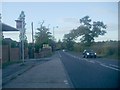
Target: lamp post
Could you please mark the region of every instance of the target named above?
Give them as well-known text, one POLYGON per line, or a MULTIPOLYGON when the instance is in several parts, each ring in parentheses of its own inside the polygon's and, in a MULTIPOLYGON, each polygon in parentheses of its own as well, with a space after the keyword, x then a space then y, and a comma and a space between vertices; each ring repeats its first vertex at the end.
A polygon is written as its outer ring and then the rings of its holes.
POLYGON ((32 55, 31 53, 33 59, 34 57, 34 35, 33 26, 33 22, 31 23, 32 29, 32 55))
POLYGON ((55 40, 55 34, 54 29, 59 27, 57 26, 55 27, 53 27, 53 40, 55 40))

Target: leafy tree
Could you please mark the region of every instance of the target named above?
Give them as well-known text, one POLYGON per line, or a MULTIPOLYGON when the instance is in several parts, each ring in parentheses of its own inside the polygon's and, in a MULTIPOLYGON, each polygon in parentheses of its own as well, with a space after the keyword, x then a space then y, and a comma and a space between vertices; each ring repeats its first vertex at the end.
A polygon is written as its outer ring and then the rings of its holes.
POLYGON ((58 50, 62 49, 62 43, 60 39, 59 39, 57 43, 56 44, 56 50, 58 50))
POLYGON ((65 34, 64 37, 63 42, 64 42, 67 49, 69 50, 73 50, 74 42, 73 38, 73 34, 69 33, 70 34, 65 34))
POLYGON ((84 25, 86 27, 90 29, 91 27, 91 23, 90 25, 91 19, 89 19, 89 16, 86 16, 84 17, 81 19, 80 18, 80 23, 84 25))
POLYGON ((49 29, 44 26, 42 26, 42 23, 40 27, 41 28, 37 28, 38 32, 36 32, 35 37, 35 51, 38 52, 39 52, 39 49, 42 48, 43 44, 49 44, 50 46, 52 35, 51 37, 51 32, 50 34, 49 29))
POLYGON ((97 22, 93 22, 93 27, 91 36, 94 37, 98 37, 99 35, 103 35, 107 32, 106 31, 101 29, 106 29, 106 25, 103 24, 105 23, 98 21, 97 22))
POLYGON ((72 31, 68 34, 64 36, 68 38, 67 39, 71 41, 75 41, 77 38, 81 36, 82 38, 80 40, 81 42, 88 46, 89 46, 94 42, 95 38, 101 36, 99 35, 103 35, 107 32, 103 29, 106 29, 106 25, 104 25, 104 23, 100 21, 95 22, 95 20, 92 25, 91 22, 92 20, 88 17, 90 16, 87 16, 83 17, 81 20, 80 18, 80 23, 81 25, 76 29, 70 30, 72 31))
POLYGON ((106 29, 106 25, 104 25, 104 23, 100 21, 95 22, 94 20, 93 24, 90 24, 92 20, 88 18, 90 17, 88 16, 83 17, 81 20, 80 18, 80 23, 84 25, 83 26, 82 25, 83 29, 80 29, 81 25, 79 28, 76 29, 79 30, 81 33, 82 31, 82 36, 81 41, 87 45, 91 45, 92 43, 93 41, 94 43, 94 38, 97 37, 101 36, 99 35, 103 35, 107 32, 103 29, 106 29))

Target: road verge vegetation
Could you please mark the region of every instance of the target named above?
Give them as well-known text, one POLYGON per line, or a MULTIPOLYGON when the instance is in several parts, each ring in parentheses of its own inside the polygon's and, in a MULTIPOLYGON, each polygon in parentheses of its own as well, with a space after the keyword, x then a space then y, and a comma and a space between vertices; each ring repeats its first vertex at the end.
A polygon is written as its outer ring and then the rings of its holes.
POLYGON ((118 43, 120 42, 116 41, 107 41, 103 42, 96 42, 94 43, 90 46, 86 46, 83 44, 79 43, 75 43, 73 47, 75 49, 71 50, 77 52, 82 52, 86 49, 91 49, 95 51, 99 57, 111 58, 120 60, 120 52, 119 54, 120 49, 120 45, 118 43))

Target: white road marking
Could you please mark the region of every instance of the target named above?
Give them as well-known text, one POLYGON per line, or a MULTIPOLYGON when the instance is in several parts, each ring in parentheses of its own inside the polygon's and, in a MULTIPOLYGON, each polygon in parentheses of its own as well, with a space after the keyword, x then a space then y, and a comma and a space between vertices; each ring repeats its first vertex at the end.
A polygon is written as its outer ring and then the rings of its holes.
POLYGON ((62 57, 60 53, 58 51, 59 56, 62 57))
POLYGON ((75 57, 76 59, 78 58, 76 57, 75 57))
POLYGON ((94 63, 95 63, 95 62, 91 60, 88 62, 94 63))
POLYGON ((79 58, 79 60, 84 60, 84 58, 79 58))
POLYGON ((63 81, 65 82, 63 83, 68 84, 68 81, 66 80, 63 81))
POLYGON ((85 61, 89 62, 89 60, 84 58, 85 61))
POLYGON ((94 61, 96 62, 100 64, 102 63, 98 61, 94 61))
POLYGON ((119 68, 119 66, 111 64, 108 65, 118 68, 119 68))
POLYGON ((67 84, 69 83, 64 83, 67 84))
MULTIPOLYGON (((116 65, 108 64, 111 66, 108 66, 103 63, 99 61, 95 61, 89 60, 85 58, 80 58, 70 54, 65 53, 68 55, 74 58, 76 58, 80 60, 84 60, 88 62, 95 63, 96 62, 100 64, 101 66, 112 69, 118 71, 120 71, 119 69, 116 69, 120 67, 116 65), (114 67, 111 67, 112 66, 114 67), (116 67, 116 68, 115 69, 115 67, 116 67)), ((67 84, 66 80, 65 82, 64 80, 65 84, 67 84)), ((60 54, 59 53, 59 55, 60 55, 60 54)))
MULTIPOLYGON (((90 60, 84 58, 84 60, 91 63, 96 63, 94 61, 90 60)), ((82 58, 81 60, 83 60, 82 58)))
POLYGON ((73 55, 66 53, 68 55, 74 58, 81 60, 85 60, 85 61, 93 63, 98 62, 96 63, 103 64, 101 62, 97 61, 87 60, 89 59, 77 57, 73 55))
POLYGON ((64 82, 69 82, 66 80, 64 80, 64 82))
POLYGON ((108 66, 102 63, 100 65, 104 67, 105 67, 115 70, 120 71, 119 69, 108 66))

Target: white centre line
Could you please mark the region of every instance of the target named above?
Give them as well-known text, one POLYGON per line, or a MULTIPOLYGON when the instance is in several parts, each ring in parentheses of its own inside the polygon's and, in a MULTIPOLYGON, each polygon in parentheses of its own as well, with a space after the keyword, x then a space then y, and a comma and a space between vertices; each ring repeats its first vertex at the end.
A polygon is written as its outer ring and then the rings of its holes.
POLYGON ((105 67, 115 70, 120 71, 119 69, 111 67, 101 63, 100 65, 104 67, 105 67))
POLYGON ((84 58, 85 61, 89 62, 89 60, 84 58))
POLYGON ((111 64, 108 65, 118 68, 120 68, 119 66, 111 64))
MULTIPOLYGON (((99 62, 101 61, 94 61, 83 58, 80 58, 70 54, 65 53, 68 55, 74 58, 76 58, 80 60, 84 60, 88 62, 95 63, 96 62, 100 64, 101 66, 111 69, 118 71, 120 71, 120 69, 116 69, 120 67, 116 65, 109 64, 109 66, 105 65, 106 64, 99 62), (114 67, 111 67, 112 66, 114 67)), ((60 52, 59 55, 61 58, 60 52)), ((66 81, 65 80, 65 82, 66 82, 66 81)))
POLYGON ((96 62, 100 64, 102 63, 98 61, 94 61, 96 62))
POLYGON ((66 80, 63 81, 65 82, 63 83, 68 84, 68 81, 66 80))
POLYGON ((88 62, 94 63, 95 63, 95 62, 91 60, 88 62))
POLYGON ((58 51, 59 56, 62 57, 60 53, 58 51))

